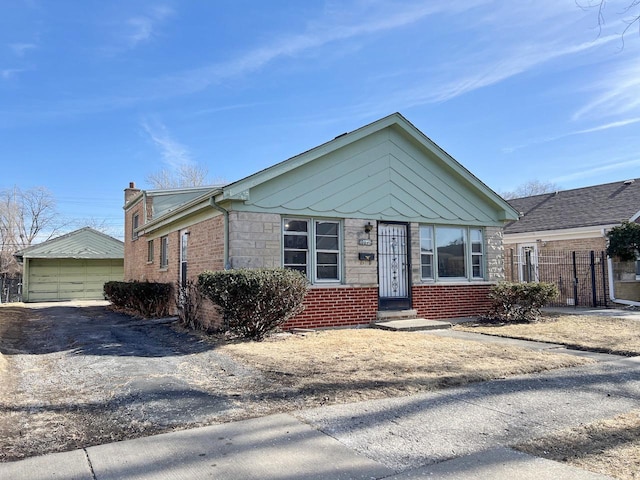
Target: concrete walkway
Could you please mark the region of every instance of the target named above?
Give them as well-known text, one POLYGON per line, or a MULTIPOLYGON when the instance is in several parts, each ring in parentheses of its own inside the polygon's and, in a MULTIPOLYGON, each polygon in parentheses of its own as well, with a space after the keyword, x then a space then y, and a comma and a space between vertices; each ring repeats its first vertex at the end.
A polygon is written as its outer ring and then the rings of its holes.
MULTIPOLYGON (((316 408, 232 423, 165 434, 0 464, 0 480, 76 479, 81 480, 149 479, 422 479, 602 479, 606 477, 520 453, 509 448, 519 442, 561 429, 615 416, 640 407, 640 357, 627 358, 597 354, 597 363, 586 366, 515 377, 411 396, 316 408)), ((553 348, 558 346, 528 342, 528 348, 553 348)), ((497 341, 492 337, 472 335, 483 341, 497 341)))

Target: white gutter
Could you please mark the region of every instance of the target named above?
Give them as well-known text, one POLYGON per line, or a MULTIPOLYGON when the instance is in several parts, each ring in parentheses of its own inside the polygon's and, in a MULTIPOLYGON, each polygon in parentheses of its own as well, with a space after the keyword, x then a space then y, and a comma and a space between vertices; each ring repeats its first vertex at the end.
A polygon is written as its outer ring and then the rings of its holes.
POLYGON ((616 299, 615 297, 613 271, 613 262, 611 258, 607 256, 608 266, 609 288, 610 301, 625 305, 640 307, 640 302, 633 301, 620 299, 616 299))

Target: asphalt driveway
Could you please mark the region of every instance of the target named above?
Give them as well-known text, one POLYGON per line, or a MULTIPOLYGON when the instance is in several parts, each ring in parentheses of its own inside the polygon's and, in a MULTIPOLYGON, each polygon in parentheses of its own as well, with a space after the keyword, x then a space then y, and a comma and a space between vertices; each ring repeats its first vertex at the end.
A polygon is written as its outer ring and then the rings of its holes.
POLYGON ((8 365, 0 380, 0 462, 25 456, 97 444, 193 426, 215 423, 224 417, 224 421, 247 416, 247 404, 240 405, 240 392, 260 385, 263 380, 259 373, 246 368, 217 351, 215 342, 180 329, 172 319, 156 321, 138 320, 113 312, 102 306, 74 307, 66 305, 13 309, 22 316, 6 322, 12 307, 4 306, 0 312, 0 349, 8 365))

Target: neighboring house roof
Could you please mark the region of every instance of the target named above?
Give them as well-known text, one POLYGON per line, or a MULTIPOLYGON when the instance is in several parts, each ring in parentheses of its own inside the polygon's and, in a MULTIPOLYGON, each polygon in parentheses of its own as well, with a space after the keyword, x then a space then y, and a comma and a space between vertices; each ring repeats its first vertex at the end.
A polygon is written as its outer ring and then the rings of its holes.
POLYGON ((117 259, 124 258, 124 243, 117 239, 88 227, 86 227, 52 239, 26 248, 14 254, 20 261, 24 258, 63 258, 86 259, 117 259))
POLYGON ((505 226, 504 235, 539 231, 558 230, 583 227, 616 225, 624 221, 634 221, 640 212, 640 181, 636 180, 623 181, 514 199, 508 201, 521 215, 520 219, 505 226))
MULTIPOLYGON (((138 231, 151 231, 184 216, 193 214, 205 208, 220 207, 257 212, 274 212, 290 215, 345 217, 458 224, 502 225, 504 221, 515 220, 518 214, 509 204, 426 136, 399 113, 395 113, 348 133, 343 134, 319 146, 228 185, 212 187, 199 197, 191 198, 180 205, 173 203, 172 208, 161 215, 154 214, 150 221, 139 227, 138 231)), ((125 205, 126 210, 141 197, 136 197, 125 205)))

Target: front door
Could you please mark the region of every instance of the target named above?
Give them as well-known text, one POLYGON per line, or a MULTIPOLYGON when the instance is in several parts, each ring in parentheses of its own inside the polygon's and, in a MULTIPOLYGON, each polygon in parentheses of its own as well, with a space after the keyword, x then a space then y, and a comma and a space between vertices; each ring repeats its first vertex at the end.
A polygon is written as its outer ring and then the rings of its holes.
POLYGON ((378 223, 378 264, 379 286, 379 310, 398 310, 409 309, 411 305, 410 294, 409 260, 408 243, 408 225, 400 223, 378 223))

